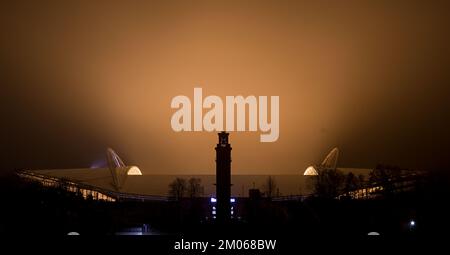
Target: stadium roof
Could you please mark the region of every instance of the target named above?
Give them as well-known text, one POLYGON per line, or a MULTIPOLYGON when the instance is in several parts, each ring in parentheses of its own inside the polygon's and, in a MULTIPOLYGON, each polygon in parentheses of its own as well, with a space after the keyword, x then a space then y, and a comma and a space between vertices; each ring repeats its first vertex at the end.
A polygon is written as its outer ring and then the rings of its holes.
POLYGON ((361 175, 366 176, 369 174, 372 169, 362 168, 346 168, 338 167, 338 161, 340 150, 336 147, 334 147, 325 158, 320 165, 309 166, 304 172, 303 175, 308 176, 315 176, 319 174, 320 170, 327 169, 335 169, 340 171, 346 174, 351 172, 352 173, 357 176, 361 175))

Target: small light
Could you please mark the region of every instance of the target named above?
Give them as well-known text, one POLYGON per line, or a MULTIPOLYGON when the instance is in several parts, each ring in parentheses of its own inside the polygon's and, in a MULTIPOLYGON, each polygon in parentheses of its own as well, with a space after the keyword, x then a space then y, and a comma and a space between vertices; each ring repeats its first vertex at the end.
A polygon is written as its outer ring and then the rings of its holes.
POLYGON ((230 198, 230 202, 233 203, 237 202, 236 201, 236 199, 234 198, 230 198))
POLYGON ((410 226, 413 227, 415 226, 415 221, 413 220, 410 221, 410 226))
POLYGON ((213 197, 212 196, 210 200, 212 204, 213 203, 216 203, 217 201, 217 199, 213 197))

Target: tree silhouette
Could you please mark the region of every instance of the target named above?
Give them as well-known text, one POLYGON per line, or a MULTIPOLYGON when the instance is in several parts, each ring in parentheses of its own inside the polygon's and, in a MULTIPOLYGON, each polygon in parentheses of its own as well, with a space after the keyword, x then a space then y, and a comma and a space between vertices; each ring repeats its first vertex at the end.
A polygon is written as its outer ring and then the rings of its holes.
POLYGON ((277 189, 277 187, 276 182, 274 177, 270 176, 268 176, 266 180, 265 187, 265 191, 266 195, 268 198, 272 198, 274 196, 277 189))
POLYGON ((181 178, 176 178, 173 182, 169 184, 169 193, 170 197, 171 197, 178 201, 179 200, 183 198, 185 193, 187 189, 186 180, 181 178))
POLYGON ((364 175, 360 174, 358 177, 358 181, 360 185, 361 186, 365 184, 366 180, 364 175))
POLYGON ((199 178, 193 178, 193 177, 188 180, 188 187, 187 189, 189 197, 193 198, 195 197, 199 197, 204 194, 204 188, 201 184, 201 179, 199 178))
POLYGON ((397 167, 379 164, 378 164, 375 169, 372 170, 369 175, 369 181, 373 184, 381 186, 383 189, 383 194, 386 196, 391 196, 394 192, 395 187, 395 183, 399 178, 401 175, 401 169, 397 167))
POLYGON ((351 191, 357 190, 360 186, 359 179, 351 172, 347 174, 345 178, 344 189, 344 193, 347 193, 351 191))
POLYGON ((334 198, 341 194, 343 188, 345 177, 343 173, 336 169, 321 169, 316 176, 312 176, 313 187, 316 195, 320 197, 327 198, 334 198))

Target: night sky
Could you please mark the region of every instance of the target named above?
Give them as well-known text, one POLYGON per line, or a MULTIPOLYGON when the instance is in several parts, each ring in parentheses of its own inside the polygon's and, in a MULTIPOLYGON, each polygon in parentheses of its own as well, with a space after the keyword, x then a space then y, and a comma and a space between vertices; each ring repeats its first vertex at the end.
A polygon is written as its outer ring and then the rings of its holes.
POLYGON ((375 1, 371 4, 348 1, 344 4, 331 1, 164 1, 53 1, 3 1, 0 5, 0 54, 1 172, 26 168, 39 169, 88 167, 103 157, 106 147, 112 147, 129 165, 138 165, 144 174, 211 174, 215 173, 214 150, 217 139, 215 133, 200 132, 173 132, 169 123, 174 110, 170 108, 171 99, 179 94, 193 98, 193 87, 202 87, 204 96, 266 95, 280 96, 280 137, 276 143, 260 143, 258 133, 231 133, 230 139, 233 149, 233 174, 298 174, 314 163, 319 163, 334 146, 341 149, 340 165, 344 167, 374 167, 378 162, 413 169, 434 169, 447 170, 450 166, 450 33, 450 7, 428 1, 396 3, 375 1))

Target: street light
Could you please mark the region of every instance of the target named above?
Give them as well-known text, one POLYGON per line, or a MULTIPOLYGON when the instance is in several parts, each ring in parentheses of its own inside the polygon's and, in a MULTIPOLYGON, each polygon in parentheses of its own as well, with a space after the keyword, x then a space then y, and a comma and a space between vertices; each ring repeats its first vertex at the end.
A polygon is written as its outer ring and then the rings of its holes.
POLYGON ((411 231, 413 231, 416 225, 416 222, 413 220, 412 219, 409 223, 410 232, 411 231))

